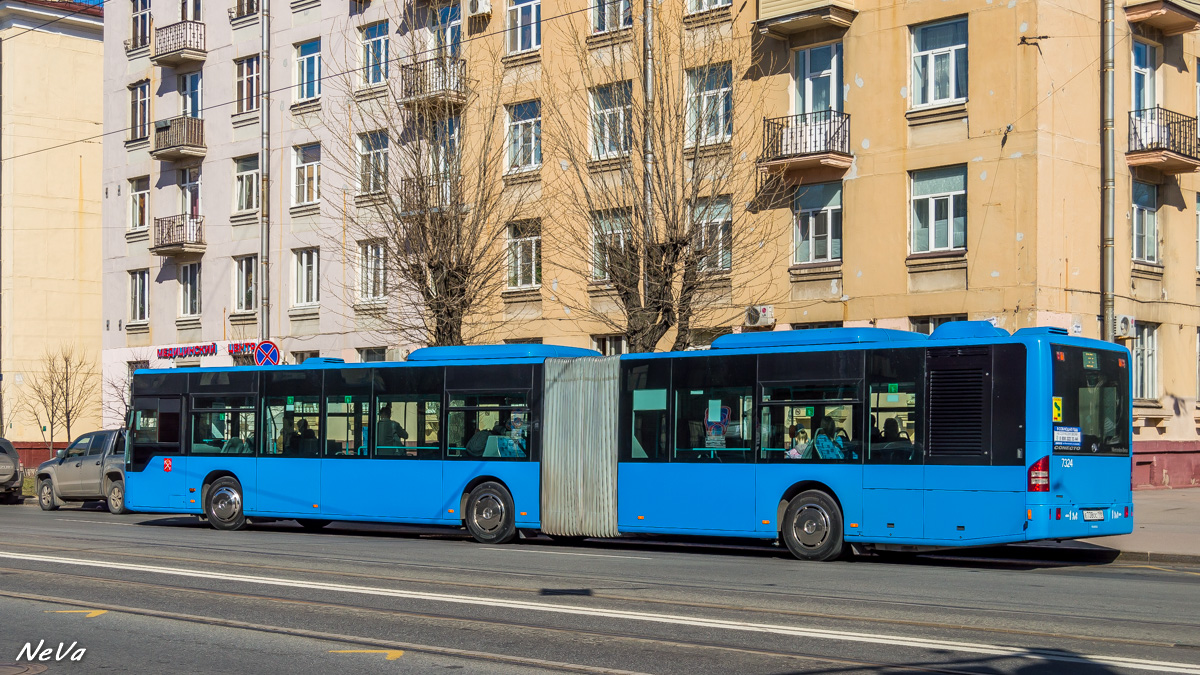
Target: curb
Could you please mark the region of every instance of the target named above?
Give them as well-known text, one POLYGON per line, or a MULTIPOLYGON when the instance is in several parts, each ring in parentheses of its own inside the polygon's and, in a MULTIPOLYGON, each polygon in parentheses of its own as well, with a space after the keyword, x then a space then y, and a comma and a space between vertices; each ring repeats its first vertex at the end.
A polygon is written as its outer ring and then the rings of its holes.
POLYGON ((1173 564, 1200 565, 1200 555, 1146 552, 1121 551, 1115 560, 1122 562, 1127 562, 1173 564))

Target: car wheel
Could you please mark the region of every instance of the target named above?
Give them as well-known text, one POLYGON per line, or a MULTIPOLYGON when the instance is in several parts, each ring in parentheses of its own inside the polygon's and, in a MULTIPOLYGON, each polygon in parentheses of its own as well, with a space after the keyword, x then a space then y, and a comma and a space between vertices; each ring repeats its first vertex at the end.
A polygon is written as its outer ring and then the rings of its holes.
POLYGON ((47 511, 53 511, 58 509, 60 504, 55 496, 51 479, 44 479, 40 482, 38 492, 39 500, 39 504, 42 510, 47 511))
POLYGON ((297 523, 304 529, 310 531, 316 531, 322 529, 331 523, 333 521, 318 519, 297 519, 297 523))
POLYGON ((840 509, 831 496, 821 490, 808 490, 792 499, 786 511, 781 530, 782 536, 790 552, 799 559, 813 561, 826 561, 838 558, 843 551, 843 521, 840 509))
POLYGON ((246 517, 243 509, 242 488, 237 480, 229 476, 224 476, 216 480, 209 486, 204 502, 204 510, 210 524, 215 528, 221 530, 237 530, 243 528, 246 523, 246 517))
POLYGON ((517 536, 515 521, 513 500, 508 490, 501 484, 494 482, 485 482, 473 489, 468 497, 465 513, 465 521, 468 530, 477 541, 488 544, 501 544, 509 542, 517 536))
POLYGON ((125 504, 125 491, 123 481, 110 481, 106 492, 108 509, 111 513, 119 515, 130 513, 125 504))

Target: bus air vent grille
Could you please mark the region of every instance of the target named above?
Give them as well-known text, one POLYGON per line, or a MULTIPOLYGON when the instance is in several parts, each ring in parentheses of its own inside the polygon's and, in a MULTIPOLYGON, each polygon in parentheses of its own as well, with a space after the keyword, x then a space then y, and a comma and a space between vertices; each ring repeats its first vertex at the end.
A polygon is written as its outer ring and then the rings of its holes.
POLYGON ((980 368, 949 370, 931 370, 929 374, 929 453, 934 454, 975 454, 984 452, 985 408, 985 371, 980 368))

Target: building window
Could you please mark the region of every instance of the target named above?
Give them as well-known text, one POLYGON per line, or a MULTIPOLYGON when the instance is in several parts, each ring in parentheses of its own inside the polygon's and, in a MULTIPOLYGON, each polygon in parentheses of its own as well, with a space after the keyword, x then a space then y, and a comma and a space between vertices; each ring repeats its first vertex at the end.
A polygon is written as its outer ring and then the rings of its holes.
POLYGON ((382 192, 386 189, 388 177, 388 137, 385 131, 378 131, 358 135, 360 167, 360 177, 359 192, 365 194, 382 192))
POLYGON ((684 141, 689 145, 702 145, 725 142, 731 139, 733 122, 732 69, 731 64, 726 63, 687 71, 688 124, 687 129, 688 136, 684 141))
POLYGON ((688 0, 688 7, 690 12, 694 13, 729 6, 731 5, 731 0, 688 0))
POLYGON ((1131 90, 1131 109, 1136 112, 1156 107, 1157 103, 1156 71, 1157 65, 1157 50, 1154 46, 1135 40, 1132 47, 1131 90))
POLYGON ((362 85, 369 86, 381 84, 388 78, 389 50, 389 25, 387 21, 383 21, 364 27, 361 31, 362 54, 362 85))
POLYGON ((203 21, 202 0, 182 0, 181 5, 181 20, 198 22, 203 21))
POLYGON ((357 350, 359 355, 360 361, 365 363, 372 362, 382 362, 386 360, 387 347, 372 347, 368 348, 360 348, 357 350))
POLYGON ((601 212, 594 214, 593 253, 594 266, 593 275, 596 280, 611 280, 612 272, 613 254, 624 250, 626 245, 627 231, 629 224, 629 214, 623 210, 601 212))
POLYGON ((151 19, 150 8, 151 4, 150 0, 132 0, 131 29, 131 37, 128 49, 133 50, 148 46, 149 42, 151 19))
POLYGON ((235 112, 240 113, 258 110, 261 92, 260 67, 260 58, 257 54, 243 59, 235 60, 236 86, 236 93, 235 112))
POLYGON ((509 0, 508 19, 508 50, 510 54, 538 49, 541 44, 541 0, 509 0))
POLYGON ((129 180, 130 209, 129 230, 134 231, 146 230, 148 224, 149 176, 129 180))
POLYGON ((910 317, 910 331, 921 333, 928 335, 932 334, 934 330, 943 324, 958 321, 967 321, 967 315, 963 314, 958 314, 954 315, 929 316, 919 317, 910 317))
POLYGON ((295 73, 296 93, 296 101, 304 101, 314 99, 321 95, 321 73, 322 67, 320 50, 321 44, 319 39, 300 43, 296 45, 296 69, 295 73))
POLYGON ((181 207, 183 214, 192 218, 198 218, 201 214, 201 185, 200 168, 178 169, 178 177, 181 201, 181 207))
POLYGON ((914 39, 912 80, 915 105, 920 106, 946 104, 965 100, 967 96, 968 63, 967 58, 967 19, 958 20, 917 27, 913 32, 914 39))
POLYGON ((967 209, 966 204, 966 168, 959 166, 912 172, 912 214, 912 253, 955 250, 965 248, 965 240, 967 209))
POLYGON ((830 328, 843 328, 843 322, 839 321, 829 321, 826 322, 790 323, 791 330, 804 330, 830 328))
POLYGON ((797 188, 795 203, 794 253, 793 264, 801 264, 840 261, 842 252, 842 184, 838 182, 811 184, 797 188))
POLYGON ((594 335, 592 338, 593 349, 599 352, 604 356, 613 356, 623 354, 628 352, 626 337, 623 335, 594 335))
POLYGON ((360 283, 359 288, 359 299, 365 301, 377 301, 383 299, 386 293, 386 255, 384 243, 380 241, 360 242, 359 251, 360 283))
POLYGON ((509 277, 508 284, 510 288, 518 288, 539 286, 541 282, 541 224, 538 219, 511 223, 508 228, 509 244, 509 277))
POLYGON ((319 250, 315 248, 295 250, 295 306, 301 306, 319 304, 319 250))
POLYGON ((811 137, 815 147, 826 148, 829 122, 832 118, 828 111, 841 111, 843 102, 842 47, 840 42, 798 51, 795 55, 796 114, 809 116, 804 118, 805 123, 791 133, 802 135, 790 143, 807 143, 805 136, 811 137), (813 115, 813 113, 827 113, 823 115, 813 115))
POLYGON ((601 33, 616 30, 632 26, 631 0, 593 0, 593 33, 601 33))
POLYGON ((631 117, 632 86, 630 82, 623 82, 594 89, 590 92, 592 111, 592 155, 594 159, 606 159, 628 155, 630 149, 631 131, 630 125, 631 117))
POLYGON ((1200 192, 1197 192, 1196 197, 1196 267, 1197 271, 1200 271, 1200 192))
POLYGON ((698 269, 702 272, 722 272, 731 270, 732 246, 732 210, 730 197, 724 196, 705 200, 693 206, 693 212, 695 244, 698 257, 698 269))
POLYGON ((178 277, 180 286, 180 316, 199 316, 202 310, 201 297, 201 270, 200 263, 180 265, 178 277))
POLYGON ((1156 217, 1157 205, 1156 185, 1133 180, 1132 186, 1133 198, 1133 259, 1141 262, 1158 263, 1158 241, 1156 217))
POLYGON ((149 138, 149 92, 150 84, 148 80, 135 83, 129 87, 130 95, 130 140, 139 140, 149 138))
POLYGON ((1135 338, 1133 348, 1133 395, 1135 399, 1158 399, 1157 324, 1145 323, 1138 321, 1135 325, 1135 338))
POLYGON ((256 310, 256 296, 257 256, 247 256, 234 259, 235 263, 235 310, 239 312, 248 312, 256 310))
POLYGON ((235 159, 235 211, 241 212, 254 211, 259 208, 260 183, 259 158, 256 154, 235 159))
POLYGON ((295 169, 295 186, 294 201, 295 205, 313 204, 320 200, 320 176, 321 150, 320 143, 294 147, 296 171, 295 169))
POLYGON ((319 358, 320 354, 319 351, 297 351, 292 353, 292 361, 294 365, 299 365, 310 359, 319 358))
POLYGON ((522 171, 534 169, 541 165, 541 117, 539 101, 530 101, 508 106, 509 154, 509 171, 522 171))
POLYGON ((129 322, 143 322, 148 320, 148 305, 149 273, 148 269, 129 271, 130 283, 130 295, 129 322))
POLYGON ((177 83, 180 100, 180 115, 200 119, 203 115, 202 90, 202 71, 190 73, 178 76, 177 83))

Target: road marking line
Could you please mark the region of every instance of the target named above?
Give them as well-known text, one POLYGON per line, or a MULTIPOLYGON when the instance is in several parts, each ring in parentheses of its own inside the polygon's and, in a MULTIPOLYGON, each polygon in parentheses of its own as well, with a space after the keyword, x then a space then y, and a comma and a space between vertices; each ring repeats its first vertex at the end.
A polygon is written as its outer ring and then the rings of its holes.
POLYGON ((385 660, 392 661, 397 660, 404 654, 404 650, 329 650, 328 653, 351 654, 386 654, 385 660))
POLYGON ((598 554, 553 551, 543 551, 497 548, 482 548, 483 551, 496 552, 521 553, 559 555, 578 556, 623 559, 655 560, 650 557, 598 554))
POLYGON ((44 613, 83 613, 87 615, 83 618, 94 618, 107 613, 107 610, 88 610, 45 610, 44 613))
POLYGON ((1045 649, 1032 649, 934 639, 748 622, 529 601, 474 597, 448 594, 265 577, 199 570, 36 555, 0 551, 0 558, 166 575, 358 594, 490 607, 678 625, 895 646, 1067 663, 1116 666, 1146 671, 1200 675, 1200 665, 1101 655, 1080 655, 1045 649))

